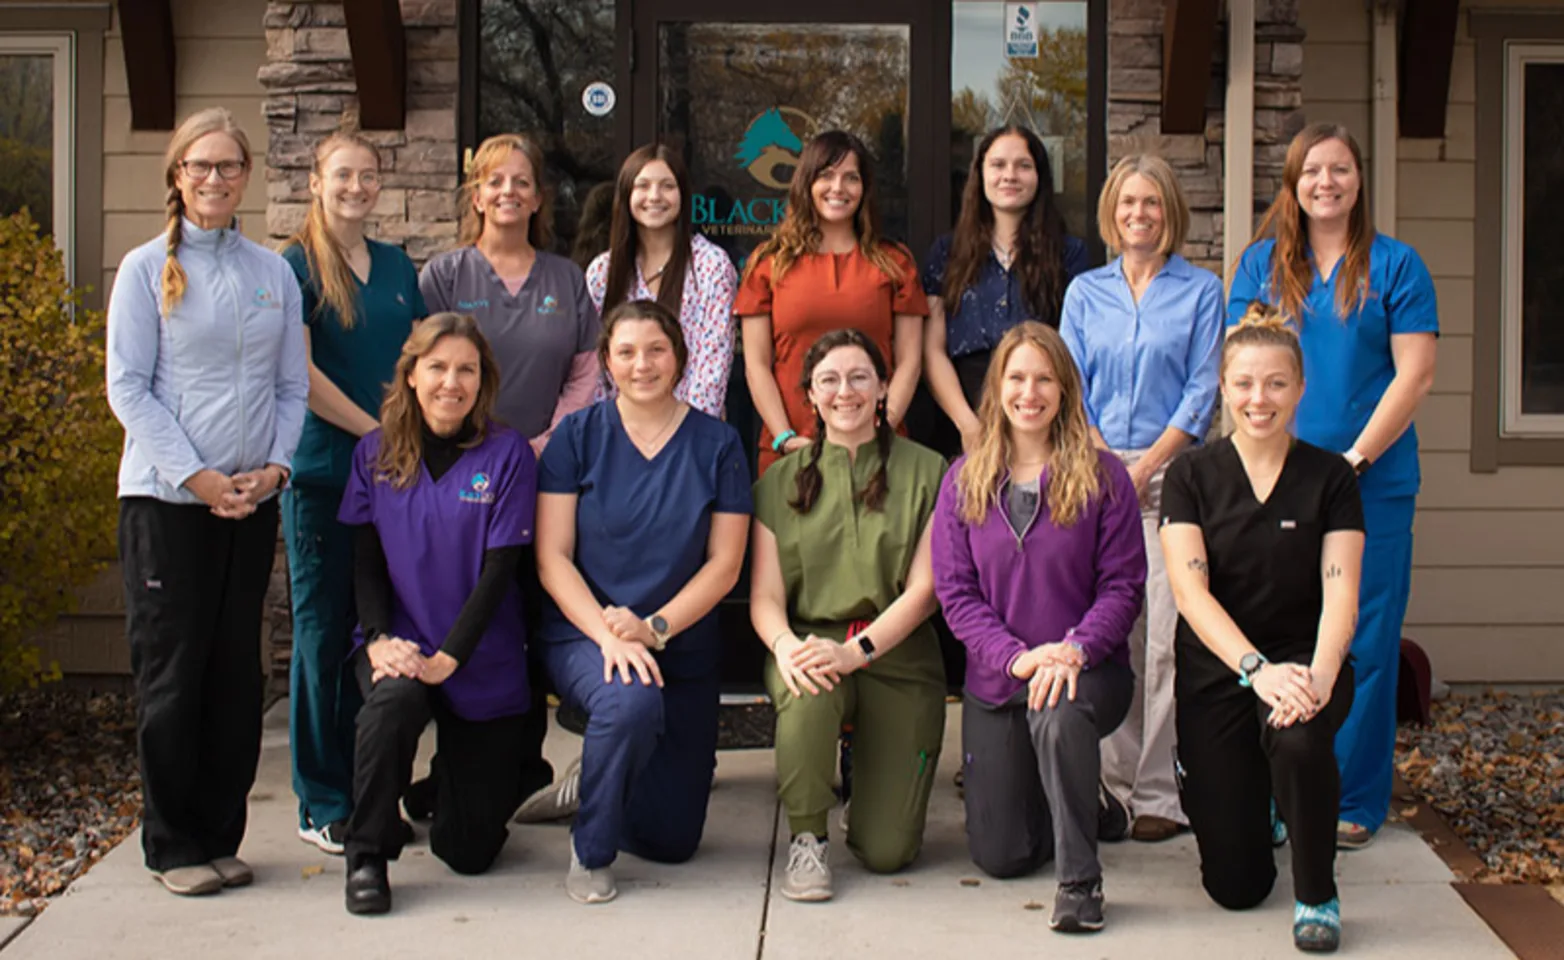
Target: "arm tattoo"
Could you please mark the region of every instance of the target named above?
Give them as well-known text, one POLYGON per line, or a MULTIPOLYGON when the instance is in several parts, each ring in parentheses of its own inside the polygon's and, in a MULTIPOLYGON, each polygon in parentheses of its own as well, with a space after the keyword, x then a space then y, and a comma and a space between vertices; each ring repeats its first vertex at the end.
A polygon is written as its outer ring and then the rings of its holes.
POLYGON ((1205 559, 1198 557, 1194 557, 1188 563, 1188 568, 1196 572, 1204 579, 1209 579, 1209 572, 1208 565, 1205 559))
POLYGON ((1336 579, 1343 575, 1342 569, 1336 563, 1331 563, 1324 572, 1324 579, 1329 580, 1336 579))

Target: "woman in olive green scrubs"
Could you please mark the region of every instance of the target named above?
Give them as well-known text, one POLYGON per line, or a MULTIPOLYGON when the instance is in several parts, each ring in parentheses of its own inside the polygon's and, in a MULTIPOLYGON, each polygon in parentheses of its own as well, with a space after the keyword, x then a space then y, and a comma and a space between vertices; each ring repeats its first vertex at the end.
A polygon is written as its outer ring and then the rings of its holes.
POLYGON ((871 872, 891 872, 910 864, 920 849, 930 790, 943 736, 945 677, 936 635, 928 619, 935 610, 928 529, 945 466, 939 454, 895 434, 886 417, 887 367, 882 353, 865 335, 849 328, 821 336, 805 358, 802 382, 815 412, 814 442, 778 460, 755 485, 751 614, 756 631, 773 654, 766 667, 767 686, 777 711, 776 750, 780 794, 793 833, 789 859, 780 887, 783 896, 803 902, 831 898, 827 832, 839 736, 844 722, 854 729, 853 795, 847 825, 847 846, 871 872))

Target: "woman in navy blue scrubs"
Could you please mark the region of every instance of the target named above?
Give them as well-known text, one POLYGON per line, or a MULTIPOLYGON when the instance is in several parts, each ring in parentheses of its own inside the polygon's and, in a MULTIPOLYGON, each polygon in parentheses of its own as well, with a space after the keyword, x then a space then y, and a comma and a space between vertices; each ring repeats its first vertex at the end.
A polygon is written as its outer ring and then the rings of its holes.
POLYGON ((1356 674, 1352 712, 1336 737, 1336 750, 1342 778, 1338 845, 1349 850, 1367 845, 1387 816, 1391 790, 1400 635, 1410 590, 1413 518, 1420 477, 1414 417, 1434 378, 1438 321, 1435 291, 1428 270, 1414 248, 1373 230, 1363 195, 1361 150, 1345 127, 1315 123, 1294 137, 1284 161, 1283 184, 1260 226, 1257 239, 1242 255, 1229 293, 1228 325, 1235 326, 1255 299, 1279 307, 1299 334, 1310 384, 1297 409, 1297 438, 1343 455, 1359 476, 1366 535, 1357 632, 1351 646, 1356 674))
POLYGON ((618 893, 610 866, 621 850, 660 862, 682 862, 693 856, 702 835, 715 760, 721 653, 715 606, 738 581, 752 509, 746 451, 735 429, 675 398, 688 355, 679 322, 664 306, 643 299, 612 308, 605 317, 598 354, 619 395, 564 417, 545 450, 540 469, 538 564, 542 585, 555 602, 545 609, 540 634, 542 658, 564 702, 588 715, 582 755, 580 808, 574 824, 567 894, 580 903, 605 902, 618 893))

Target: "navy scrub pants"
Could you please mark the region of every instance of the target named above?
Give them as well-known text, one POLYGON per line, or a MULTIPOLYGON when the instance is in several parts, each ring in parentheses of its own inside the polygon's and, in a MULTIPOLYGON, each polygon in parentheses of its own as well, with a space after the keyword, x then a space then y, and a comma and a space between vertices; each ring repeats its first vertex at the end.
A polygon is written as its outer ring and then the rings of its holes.
POLYGON ((263 607, 275 552, 279 507, 274 499, 263 503, 247 518, 235 521, 214 516, 206 505, 176 505, 145 497, 121 498, 118 534, 127 610, 127 636, 138 701, 137 735, 142 785, 142 842, 147 868, 160 872, 235 855, 246 832, 248 793, 255 779, 261 744, 263 681, 260 662, 260 636, 263 607))
POLYGON ((336 521, 343 491, 339 488, 300 484, 282 494, 282 522, 286 542, 291 588, 293 633, 289 711, 293 789, 298 799, 299 825, 321 827, 347 819, 352 810, 353 754, 356 715, 363 702, 349 662, 356 616, 353 582, 354 530, 336 521))
POLYGON ((582 754, 580 806, 573 829, 574 848, 580 863, 591 870, 611 864, 621 850, 657 862, 680 863, 693 857, 702 836, 715 764, 720 686, 720 660, 715 652, 669 650, 657 655, 666 686, 603 680, 603 658, 597 644, 584 639, 539 643, 549 673, 563 700, 588 715, 582 754))

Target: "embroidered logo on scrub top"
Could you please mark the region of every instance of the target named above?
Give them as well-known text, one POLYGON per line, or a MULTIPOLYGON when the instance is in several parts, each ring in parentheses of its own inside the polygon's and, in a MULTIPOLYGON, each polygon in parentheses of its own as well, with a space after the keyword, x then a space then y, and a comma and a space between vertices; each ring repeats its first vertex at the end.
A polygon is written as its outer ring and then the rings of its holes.
POLYGON ((1297 522, 1294 520, 1280 520, 1280 528, 1284 530, 1294 530, 1297 526, 1297 522))
POLYGON ((552 295, 546 295, 538 306, 536 312, 540 314, 553 314, 558 312, 559 308, 559 304, 557 298, 552 295))
POLYGON ((254 295, 254 305, 262 309, 276 307, 276 302, 269 291, 263 288, 256 288, 254 295))
POLYGON ((470 482, 470 488, 461 492, 458 497, 464 502, 479 504, 492 504, 495 496, 489 492, 490 481, 485 473, 479 472, 474 474, 470 482))
POLYGON ((477 309, 486 308, 490 305, 488 299, 478 299, 476 300, 458 300, 456 304, 457 308, 464 311, 477 309))

